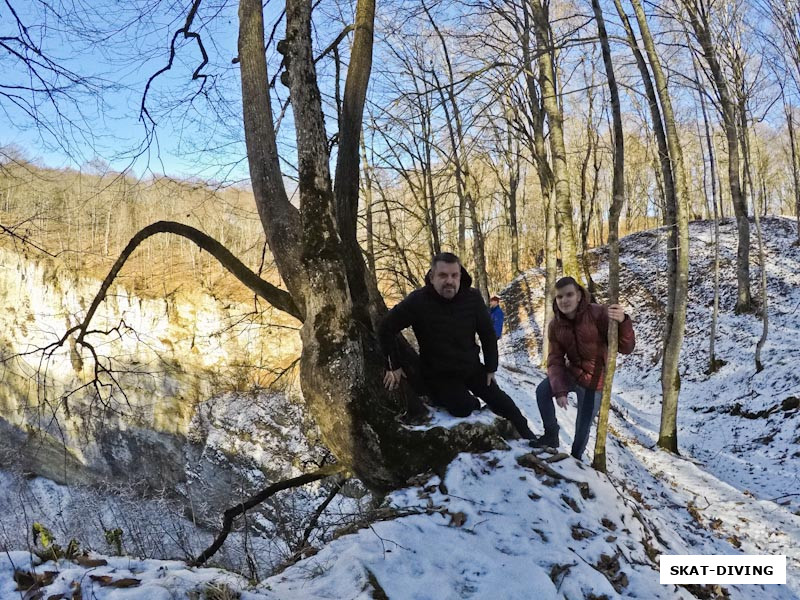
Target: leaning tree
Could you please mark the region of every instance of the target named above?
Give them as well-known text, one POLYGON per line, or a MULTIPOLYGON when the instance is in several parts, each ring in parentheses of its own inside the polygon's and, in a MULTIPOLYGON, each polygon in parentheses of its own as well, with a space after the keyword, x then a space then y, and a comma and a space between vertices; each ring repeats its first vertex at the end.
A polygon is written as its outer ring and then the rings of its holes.
MULTIPOLYGON (((485 451, 503 444, 495 428, 464 422, 453 428, 408 428, 401 417, 416 400, 408 386, 391 393, 382 386, 384 365, 377 341, 376 326, 386 309, 355 237, 359 197, 359 144, 364 104, 371 71, 375 0, 357 0, 350 60, 341 105, 335 173, 331 175, 329 143, 312 47, 312 0, 287 0, 285 8, 286 34, 276 47, 283 56, 281 82, 287 86, 294 118, 299 207, 289 201, 279 156, 267 64, 263 8, 261 0, 239 0, 238 63, 240 67, 244 131, 253 192, 268 243, 286 290, 270 285, 209 236, 185 224, 163 221, 148 226, 135 235, 114 264, 82 323, 71 329, 64 337, 94 352, 87 337, 90 320, 128 258, 145 239, 157 234, 179 235, 191 240, 212 255, 253 292, 302 322, 301 335, 300 381, 304 399, 320 429, 323 440, 342 467, 354 473, 373 489, 384 490, 402 485, 412 475, 445 466, 460 451, 485 451)), ((182 32, 190 36, 196 1, 182 32)))

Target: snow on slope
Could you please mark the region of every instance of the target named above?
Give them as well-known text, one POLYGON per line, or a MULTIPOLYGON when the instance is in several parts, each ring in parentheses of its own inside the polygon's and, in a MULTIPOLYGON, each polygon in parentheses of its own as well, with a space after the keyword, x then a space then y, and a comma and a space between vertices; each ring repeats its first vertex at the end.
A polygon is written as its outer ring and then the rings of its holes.
MULTIPOLYGON (((609 598, 800 598, 800 533, 798 465, 800 411, 790 399, 799 397, 800 250, 790 244, 797 234, 788 219, 767 219, 764 224, 768 246, 770 338, 764 350, 764 370, 756 375, 752 358, 761 323, 751 315, 733 315, 735 232, 730 221, 723 224, 723 289, 716 355, 727 363, 714 375, 706 375, 710 293, 710 224, 692 224, 692 293, 681 370, 683 382, 679 420, 680 458, 655 449, 660 411, 658 344, 663 316, 665 232, 659 230, 627 236, 622 244, 622 292, 636 322, 638 350, 620 363, 612 412, 608 479, 568 457, 550 464, 534 457, 522 441, 511 441, 509 450, 480 455, 459 455, 441 480, 435 474, 385 498, 382 520, 331 542, 317 554, 250 588, 242 578, 209 569, 188 569, 181 563, 108 558, 110 564, 87 571, 71 563, 39 565, 36 571, 57 570, 60 577, 46 588, 45 594, 67 593, 71 581, 80 579, 86 598, 189 598, 206 590, 209 581, 224 580, 246 599, 334 598, 448 599, 609 598), (788 558, 786 586, 733 585, 690 589, 659 585, 656 557, 660 554, 785 554, 788 558), (90 573, 142 579, 138 586, 125 590, 101 586, 86 575, 90 573)), ((541 429, 533 392, 544 374, 536 368, 538 341, 531 337, 542 325, 519 316, 540 314, 541 280, 533 271, 515 282, 503 297, 520 302, 509 320, 519 328, 505 339, 500 382, 529 417, 535 429, 541 429)), ((18 552, 0 555, 0 595, 15 598, 10 563, 30 569, 29 555, 18 552)), ((562 447, 568 447, 574 427, 575 408, 559 411, 562 447)), ((444 425, 456 419, 437 414, 435 423, 444 425)), ((486 410, 470 419, 489 420, 486 410)), ((753 282, 758 282, 758 267, 753 267, 753 282)))

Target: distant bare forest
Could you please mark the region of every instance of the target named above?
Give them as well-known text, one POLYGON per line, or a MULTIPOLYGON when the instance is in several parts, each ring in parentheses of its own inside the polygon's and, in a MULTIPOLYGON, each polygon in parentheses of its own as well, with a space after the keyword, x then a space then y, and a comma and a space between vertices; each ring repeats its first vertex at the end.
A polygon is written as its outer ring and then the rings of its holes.
MULTIPOLYGON (((132 236, 140 229, 156 220, 172 220, 192 225, 220 241, 249 266, 275 283, 279 281, 250 188, 218 185, 213 182, 157 177, 142 179, 110 170, 105 163, 89 164, 85 170, 53 169, 27 161, 19 149, 4 148, 0 154, 0 223, 10 234, 1 238, 6 246, 13 244, 31 256, 101 279, 132 236)), ((421 198, 415 194, 414 178, 426 176, 424 172, 406 171, 401 176, 389 169, 376 169, 367 162, 361 187, 363 200, 359 216, 359 239, 369 261, 374 259, 381 289, 388 297, 399 297, 421 283, 430 257, 430 227, 421 198)), ((154 296, 197 285, 245 300, 249 292, 225 272, 217 260, 185 238, 163 234, 146 241, 124 268, 120 282, 143 295, 154 296)), ((477 214, 484 232, 488 275, 491 288, 498 291, 514 277, 507 178, 508 172, 492 153, 473 159, 477 214)), ((586 230, 586 249, 606 243, 611 162, 609 149, 578 135, 570 160, 572 194, 576 201, 574 220, 577 231, 586 230)), ((643 138, 629 133, 626 142, 626 201, 620 224, 621 235, 663 225, 663 209, 653 157, 643 138)), ((756 187, 763 198, 762 213, 791 215, 795 210, 788 131, 757 127, 752 150, 756 156, 756 187)), ((516 211, 519 270, 542 265, 544 239, 544 207, 536 174, 521 167, 516 211)), ((458 251, 458 198, 449 164, 440 164, 431 177, 437 196, 441 248, 458 251)), ((689 126, 683 143, 690 175, 691 218, 705 220, 714 216, 703 178, 703 157, 689 126)), ((723 172, 718 174, 721 180, 721 216, 734 215, 723 172)), ((468 266, 473 259, 469 243, 463 250, 468 266)))

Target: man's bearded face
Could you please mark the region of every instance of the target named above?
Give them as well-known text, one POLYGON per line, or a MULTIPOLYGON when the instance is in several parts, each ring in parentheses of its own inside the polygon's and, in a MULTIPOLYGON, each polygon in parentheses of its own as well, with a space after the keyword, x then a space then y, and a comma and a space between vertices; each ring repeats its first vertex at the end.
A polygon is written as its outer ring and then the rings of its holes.
POLYGON ((433 286, 436 292, 445 299, 453 299, 458 292, 460 287, 461 267, 459 263, 450 263, 439 261, 435 265, 431 277, 433 286))

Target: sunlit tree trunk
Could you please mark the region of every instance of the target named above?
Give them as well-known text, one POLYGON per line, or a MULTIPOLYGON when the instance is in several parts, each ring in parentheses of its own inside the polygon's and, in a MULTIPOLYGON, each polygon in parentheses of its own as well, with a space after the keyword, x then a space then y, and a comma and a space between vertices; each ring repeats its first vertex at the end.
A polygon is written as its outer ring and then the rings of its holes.
POLYGON ((728 81, 719 62, 717 46, 712 36, 707 12, 698 10, 699 6, 693 2, 682 0, 682 4, 688 16, 696 37, 703 50, 703 57, 709 69, 721 111, 723 128, 725 132, 728 152, 728 175, 731 199, 737 221, 738 239, 737 262, 737 301, 734 309, 738 313, 751 311, 751 301, 749 263, 750 232, 746 199, 742 189, 740 173, 740 159, 736 104, 731 94, 728 81))
POLYGON ((796 137, 793 121, 793 109, 791 104, 785 106, 785 111, 787 119, 787 123, 790 139, 791 158, 792 166, 793 188, 795 200, 795 207, 797 230, 797 244, 800 245, 800 171, 798 168, 798 163, 796 137))
POLYGON ((563 126, 563 111, 559 101, 555 61, 555 51, 549 15, 549 4, 538 0, 530 1, 532 22, 537 44, 542 105, 548 121, 550 146, 556 206, 556 220, 563 272, 582 282, 583 276, 578 258, 574 227, 574 218, 569 179, 569 172, 563 126))
MULTIPOLYGON (((609 236, 608 240, 609 256, 609 271, 608 304, 616 304, 619 296, 619 241, 618 234, 620 214, 624 203, 625 195, 624 161, 624 136, 619 95, 603 14, 598 0, 592 0, 592 6, 597 24, 599 38, 609 87, 613 121, 613 164, 612 197, 609 214, 609 236)), ((602 472, 606 472, 607 465, 606 452, 606 443, 611 396, 618 348, 618 322, 609 318, 607 337, 608 349, 602 399, 597 428, 596 441, 592 466, 602 472)))
POLYGON ((672 318, 674 314, 675 288, 670 284, 675 280, 677 265, 677 249, 676 206, 678 202, 675 185, 675 168, 670 158, 662 111, 659 105, 658 94, 652 79, 644 56, 639 48, 635 33, 625 12, 620 0, 615 0, 615 6, 624 26, 629 45, 634 55, 641 76, 649 106, 653 130, 657 142, 658 163, 660 171, 654 167, 656 178, 660 181, 663 194, 662 216, 664 225, 670 228, 667 246, 667 297, 666 316, 662 343, 667 344, 668 334, 672 326, 672 318))
MULTIPOLYGON (((715 353, 715 345, 718 316, 719 300, 720 257, 719 224, 720 216, 718 207, 719 203, 717 183, 717 173, 715 155, 708 116, 702 89, 697 91, 700 102, 703 118, 705 138, 708 153, 709 163, 708 167, 712 193, 714 228, 714 294, 712 306, 712 315, 709 333, 709 366, 707 372, 712 373, 716 372, 720 365, 715 353)), ((694 74, 697 81, 698 71, 693 57, 694 74)))
POLYGON ((643 44, 652 70, 660 103, 662 108, 668 151, 673 170, 673 181, 675 188, 675 217, 677 258, 674 279, 670 281, 669 288, 673 294, 671 322, 665 337, 661 376, 662 390, 662 409, 658 445, 672 452, 678 453, 677 426, 677 411, 681 384, 678 368, 685 327, 688 298, 688 193, 681 146, 667 83, 640 0, 631 0, 642 37, 643 44))

